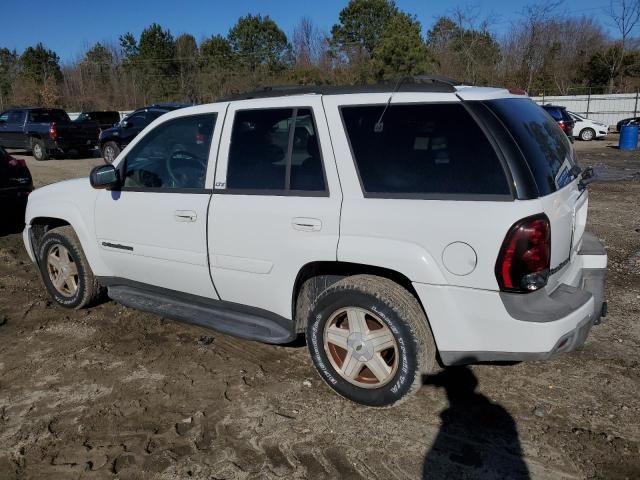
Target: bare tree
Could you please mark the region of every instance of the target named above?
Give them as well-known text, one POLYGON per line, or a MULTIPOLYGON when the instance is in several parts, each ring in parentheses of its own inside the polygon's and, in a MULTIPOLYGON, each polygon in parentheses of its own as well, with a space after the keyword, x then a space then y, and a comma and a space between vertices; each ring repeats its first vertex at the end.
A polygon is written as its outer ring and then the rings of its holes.
POLYGON ((313 65, 317 65, 320 61, 325 47, 325 39, 323 35, 313 22, 312 18, 306 17, 302 17, 297 25, 294 29, 292 41, 294 59, 296 67, 308 67, 313 65))
POLYGON ((615 78, 623 75, 622 67, 631 35, 640 21, 640 0, 610 0, 608 12, 611 21, 618 31, 619 39, 616 43, 618 48, 612 49, 609 61, 609 89, 611 93, 615 90, 615 78))

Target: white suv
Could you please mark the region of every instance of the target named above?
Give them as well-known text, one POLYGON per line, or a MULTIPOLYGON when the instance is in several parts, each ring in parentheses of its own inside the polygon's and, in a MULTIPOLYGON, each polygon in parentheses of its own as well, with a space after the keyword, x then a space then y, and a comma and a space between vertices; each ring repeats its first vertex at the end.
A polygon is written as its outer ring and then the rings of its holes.
POLYGON ((109 297, 126 305, 252 340, 284 345, 303 334, 321 377, 340 395, 369 406, 393 405, 419 386, 422 374, 442 365, 492 361, 542 359, 577 348, 606 311, 603 295, 607 256, 601 243, 586 231, 588 177, 578 169, 570 142, 550 117, 527 97, 499 89, 468 87, 432 79, 389 86, 270 89, 169 113, 152 122, 110 165, 95 167, 88 179, 71 180, 39 189, 29 197, 24 242, 53 299, 62 306, 79 309, 95 301, 106 288, 109 297))

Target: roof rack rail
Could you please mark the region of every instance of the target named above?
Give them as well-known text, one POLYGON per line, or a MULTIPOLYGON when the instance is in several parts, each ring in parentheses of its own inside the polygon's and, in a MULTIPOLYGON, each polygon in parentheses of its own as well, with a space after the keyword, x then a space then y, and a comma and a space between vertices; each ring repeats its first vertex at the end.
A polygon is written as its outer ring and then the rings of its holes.
POLYGON ((394 91, 401 92, 421 92, 452 93, 456 92, 456 86, 463 85, 462 82, 442 76, 437 75, 429 76, 418 76, 402 77, 394 81, 376 84, 336 86, 330 85, 288 85, 264 86, 252 91, 241 93, 235 93, 221 97, 217 101, 232 101, 311 94, 324 95, 333 95, 363 93, 390 93, 394 91))

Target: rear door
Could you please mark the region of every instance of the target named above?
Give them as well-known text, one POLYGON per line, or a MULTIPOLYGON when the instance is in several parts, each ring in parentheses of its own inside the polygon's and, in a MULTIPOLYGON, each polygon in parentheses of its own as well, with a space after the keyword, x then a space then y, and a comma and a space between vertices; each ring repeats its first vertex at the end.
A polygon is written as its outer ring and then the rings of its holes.
POLYGON ((8 112, 8 118, 2 135, 4 144, 3 146, 11 148, 27 148, 26 139, 24 132, 24 126, 26 118, 26 110, 16 109, 8 112))
POLYGON ((320 261, 335 261, 339 234, 339 221, 342 193, 338 180, 328 128, 320 96, 252 100, 230 104, 221 143, 213 197, 209 215, 209 246, 212 274, 217 289, 222 300, 246 304, 272 312, 292 319, 292 293, 298 272, 308 263, 320 261))

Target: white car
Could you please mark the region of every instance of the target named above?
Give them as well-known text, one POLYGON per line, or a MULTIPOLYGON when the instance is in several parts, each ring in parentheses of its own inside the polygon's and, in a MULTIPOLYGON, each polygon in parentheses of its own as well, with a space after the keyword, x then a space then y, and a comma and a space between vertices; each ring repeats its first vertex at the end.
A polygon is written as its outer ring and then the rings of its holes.
POLYGON ((573 136, 584 141, 589 141, 595 139, 602 138, 608 135, 608 125, 601 122, 598 122, 591 120, 576 113, 568 111, 569 115, 573 118, 575 122, 573 130, 573 136))
POLYGON ((469 87, 433 80, 401 83, 394 91, 387 86, 270 89, 171 112, 154 121, 122 151, 113 164, 96 167, 89 176, 40 188, 29 197, 23 241, 53 300, 63 307, 80 308, 92 304, 106 288, 109 297, 122 304, 253 340, 284 345, 304 334, 314 365, 328 385, 343 397, 371 406, 393 405, 418 388, 423 374, 442 364, 543 359, 578 348, 607 311, 603 296, 607 256, 599 239, 586 232, 589 175, 578 169, 570 142, 549 116, 527 97, 501 89, 469 87))

